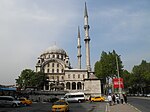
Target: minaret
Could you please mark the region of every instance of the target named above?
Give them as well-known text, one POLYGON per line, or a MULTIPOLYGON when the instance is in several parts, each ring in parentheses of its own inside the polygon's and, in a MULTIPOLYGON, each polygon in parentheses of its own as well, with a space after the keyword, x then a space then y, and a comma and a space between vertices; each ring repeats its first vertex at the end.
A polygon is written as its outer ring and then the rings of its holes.
POLYGON ((85 40, 84 38, 85 43, 86 55, 86 66, 88 71, 91 71, 90 58, 90 44, 89 46, 90 42, 89 31, 90 26, 89 28, 88 21, 88 16, 86 4, 85 2, 85 7, 84 18, 84 22, 85 36, 85 40))
POLYGON ((78 60, 78 69, 81 69, 81 55, 82 57, 81 52, 81 43, 80 34, 80 30, 78 26, 78 46, 77 44, 78 54, 77 56, 78 60))

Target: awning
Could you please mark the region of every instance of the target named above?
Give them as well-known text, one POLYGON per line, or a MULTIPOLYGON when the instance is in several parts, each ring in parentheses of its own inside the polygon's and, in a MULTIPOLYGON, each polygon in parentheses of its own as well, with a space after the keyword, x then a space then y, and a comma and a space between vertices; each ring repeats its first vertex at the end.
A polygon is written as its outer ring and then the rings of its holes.
POLYGON ((0 88, 0 91, 16 91, 16 88, 0 88))

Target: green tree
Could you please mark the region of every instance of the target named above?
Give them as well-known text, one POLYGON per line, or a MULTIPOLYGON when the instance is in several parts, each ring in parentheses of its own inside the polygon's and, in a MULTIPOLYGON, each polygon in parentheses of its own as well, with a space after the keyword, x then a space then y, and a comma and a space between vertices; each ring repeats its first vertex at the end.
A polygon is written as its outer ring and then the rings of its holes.
POLYGON ((32 82, 32 86, 37 87, 39 89, 41 89, 43 87, 46 80, 46 74, 42 72, 36 72, 38 73, 34 72, 36 73, 31 77, 32 82))
POLYGON ((102 81, 103 85, 105 85, 104 90, 107 95, 107 93, 109 88, 112 88, 112 85, 109 85, 108 82, 105 81, 107 81, 111 78, 116 77, 118 76, 117 67, 118 64, 119 76, 122 76, 123 70, 122 62, 119 55, 115 52, 115 50, 112 51, 114 52, 111 52, 107 53, 103 51, 101 55, 100 60, 95 63, 94 70, 96 75, 100 80, 101 78, 101 83, 102 81))
POLYGON ((27 87, 37 87, 39 89, 43 86, 45 81, 46 81, 46 77, 45 73, 41 72, 39 72, 37 73, 30 69, 26 69, 22 71, 20 75, 20 77, 19 75, 17 80, 16 78, 16 84, 20 87, 18 88, 25 89, 27 87))
POLYGON ((140 65, 138 65, 134 66, 132 70, 132 73, 134 78, 132 79, 134 79, 133 82, 133 88, 135 88, 137 93, 143 93, 147 91, 150 91, 148 90, 144 90, 145 87, 149 87, 150 85, 150 63, 148 63, 144 60, 143 59, 140 65))
POLYGON ((105 79, 109 77, 112 77, 117 76, 117 62, 118 62, 118 64, 120 76, 122 76, 123 70, 122 62, 119 55, 118 56, 114 50, 112 51, 114 52, 111 52, 107 53, 103 51, 101 55, 100 60, 95 63, 94 69, 95 73, 98 78, 102 78, 104 81, 105 83, 105 79), (116 62, 116 59, 119 60, 116 62))
POLYGON ((30 69, 26 69, 21 72, 20 77, 19 75, 17 80, 16 78, 16 82, 17 84, 20 88, 24 88, 31 85, 32 83, 31 77, 34 75, 34 71, 30 69))

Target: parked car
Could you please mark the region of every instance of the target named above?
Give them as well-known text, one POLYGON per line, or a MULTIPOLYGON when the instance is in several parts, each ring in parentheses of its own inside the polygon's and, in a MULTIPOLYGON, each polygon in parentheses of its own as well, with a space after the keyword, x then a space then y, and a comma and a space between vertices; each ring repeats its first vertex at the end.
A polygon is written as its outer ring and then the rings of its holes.
POLYGON ((60 100, 56 101, 54 104, 53 102, 52 108, 52 112, 68 112, 69 110, 69 103, 64 100, 60 100))
POLYGON ((26 98, 19 98, 19 102, 20 100, 22 104, 27 105, 31 105, 32 103, 32 101, 26 98))
POLYGON ((64 97, 60 99, 63 99, 68 102, 83 102, 87 99, 85 99, 85 94, 82 92, 78 92, 74 93, 66 93, 64 97))
POLYGON ((15 99, 14 97, 10 96, 0 96, 0 106, 8 106, 17 107, 21 105, 21 102, 20 101, 15 99))
POLYGON ((145 96, 150 97, 150 93, 145 96))
POLYGON ((92 97, 91 100, 93 102, 98 102, 99 101, 100 102, 105 101, 105 98, 100 96, 96 96, 98 97, 92 97))

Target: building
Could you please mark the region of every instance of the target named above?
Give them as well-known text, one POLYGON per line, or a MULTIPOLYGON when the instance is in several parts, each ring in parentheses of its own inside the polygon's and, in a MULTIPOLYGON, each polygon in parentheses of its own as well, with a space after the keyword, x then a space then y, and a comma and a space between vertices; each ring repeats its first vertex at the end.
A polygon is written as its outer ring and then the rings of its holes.
POLYGON ((78 68, 72 68, 69 59, 69 57, 65 50, 64 50, 60 48, 55 45, 50 47, 43 52, 38 59, 38 61, 36 65, 36 72, 41 72, 39 71, 46 73, 47 79, 43 88, 44 91, 59 91, 76 92, 78 91, 83 92, 87 94, 94 95, 101 95, 101 84, 100 80, 95 77, 94 72, 92 72, 90 62, 90 46, 89 27, 90 29, 88 22, 88 14, 86 4, 85 2, 84 21, 85 39, 84 38, 85 43, 86 53, 86 67, 85 69, 81 69, 81 48, 80 31, 78 27, 78 35, 77 39, 78 43, 77 47, 78 51, 77 57, 78 59, 78 68))

